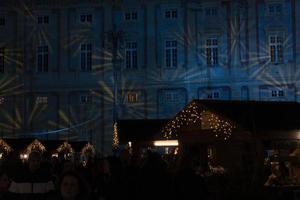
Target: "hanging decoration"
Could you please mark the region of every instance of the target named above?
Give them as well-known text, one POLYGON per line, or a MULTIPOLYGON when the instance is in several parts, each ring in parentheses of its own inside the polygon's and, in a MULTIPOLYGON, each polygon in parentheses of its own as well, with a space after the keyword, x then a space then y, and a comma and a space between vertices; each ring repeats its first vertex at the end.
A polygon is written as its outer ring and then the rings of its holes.
POLYGON ((73 148, 72 148, 71 144, 67 143, 69 142, 64 142, 64 143, 60 145, 57 149, 58 154, 59 153, 62 153, 66 155, 71 154, 75 153, 74 152, 73 148))
POLYGON ((113 145, 112 143, 113 148, 117 148, 119 144, 118 130, 117 126, 117 122, 115 122, 114 125, 113 140, 113 145))
POLYGON ((0 139, 0 152, 3 153, 7 154, 11 152, 13 149, 2 139, 0 139))
POLYGON ((39 151, 41 153, 45 152, 46 150, 45 146, 38 140, 36 138, 33 142, 28 145, 24 153, 28 155, 32 152, 30 151, 39 151))
POLYGON ((89 143, 88 143, 82 148, 81 153, 81 154, 88 158, 88 157, 92 157, 94 156, 96 152, 94 146, 89 143))
POLYGON ((167 139, 173 139, 178 137, 178 133, 180 129, 184 126, 188 126, 192 124, 198 124, 203 129, 207 129, 212 130, 216 138, 222 138, 225 140, 229 139, 235 126, 231 121, 213 113, 212 111, 208 111, 205 107, 200 107, 196 102, 192 102, 180 112, 170 121, 168 122, 166 126, 162 129, 163 137, 167 139))

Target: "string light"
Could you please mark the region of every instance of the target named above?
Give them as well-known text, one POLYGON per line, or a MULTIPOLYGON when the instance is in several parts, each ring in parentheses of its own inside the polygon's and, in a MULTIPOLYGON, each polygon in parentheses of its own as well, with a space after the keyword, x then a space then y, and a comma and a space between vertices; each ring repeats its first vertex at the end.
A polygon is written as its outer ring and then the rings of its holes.
POLYGON ((0 139, 0 150, 3 152, 8 153, 12 151, 13 149, 2 139, 0 139))
POLYGON ((113 148, 117 148, 119 144, 118 131, 117 126, 117 122, 115 122, 113 128, 114 126, 113 139, 113 146, 112 144, 113 148))
POLYGON ((166 126, 162 129, 163 137, 167 139, 176 138, 178 137, 178 133, 180 129, 184 126, 188 126, 192 124, 200 124, 202 129, 211 129, 216 138, 223 138, 224 140, 228 140, 232 134, 232 132, 235 127, 231 121, 220 116, 215 114, 211 111, 206 110, 204 107, 200 108, 200 106, 196 102, 192 102, 172 119, 172 120, 168 122, 166 126))
POLYGON ((30 151, 36 150, 42 152, 46 151, 46 148, 45 147, 39 140, 35 139, 32 143, 28 145, 25 151, 26 154, 30 154, 32 152, 30 151))
POLYGON ((89 156, 94 156, 96 151, 95 150, 94 146, 89 143, 88 143, 82 148, 81 153, 82 155, 89 156))
POLYGON ((57 149, 57 153, 58 151, 59 153, 62 152, 66 154, 73 154, 74 151, 71 145, 72 144, 67 143, 69 142, 64 142, 64 143, 60 145, 57 149))

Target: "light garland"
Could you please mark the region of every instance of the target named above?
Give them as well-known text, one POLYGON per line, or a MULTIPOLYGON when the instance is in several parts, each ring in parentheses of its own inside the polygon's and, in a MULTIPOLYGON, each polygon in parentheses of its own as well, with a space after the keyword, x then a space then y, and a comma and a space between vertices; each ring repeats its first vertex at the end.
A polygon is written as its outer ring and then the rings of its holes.
POLYGON ((87 156, 94 156, 96 151, 95 150, 94 146, 89 143, 87 143, 83 148, 81 151, 81 154, 87 156))
POLYGON ((112 143, 113 148, 114 148, 118 147, 119 143, 118 133, 117 122, 115 122, 113 128, 114 128, 113 137, 113 145, 112 143))
POLYGON ((223 138, 224 140, 228 140, 232 134, 232 132, 235 127, 231 121, 227 119, 224 119, 210 111, 208 111, 204 108, 200 108, 200 107, 196 102, 192 102, 185 108, 175 116, 172 120, 168 122, 166 126, 162 129, 163 137, 167 139, 173 139, 178 137, 178 132, 183 126, 187 126, 193 124, 201 124, 201 129, 211 129, 217 138, 223 138))
POLYGON ((57 152, 61 153, 60 152, 73 154, 74 152, 73 148, 72 148, 71 144, 67 143, 69 142, 64 142, 64 143, 60 145, 57 149, 57 152))
POLYGON ((0 150, 3 152, 8 153, 12 151, 13 149, 2 139, 0 139, 0 150))
POLYGON ((32 152, 30 151, 36 150, 41 152, 42 153, 47 150, 46 149, 45 147, 39 140, 35 139, 33 142, 28 145, 25 151, 26 154, 30 154, 32 152))

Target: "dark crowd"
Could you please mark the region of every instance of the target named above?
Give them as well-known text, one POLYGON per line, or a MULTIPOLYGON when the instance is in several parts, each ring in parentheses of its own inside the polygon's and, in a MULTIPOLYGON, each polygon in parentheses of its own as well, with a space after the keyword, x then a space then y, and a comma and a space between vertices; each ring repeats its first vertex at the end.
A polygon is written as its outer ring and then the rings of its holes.
POLYGON ((244 171, 232 171, 225 169, 214 160, 209 160, 208 164, 203 164, 199 158, 191 155, 182 156, 173 154, 162 155, 156 152, 149 150, 142 154, 138 155, 132 155, 128 150, 122 150, 117 155, 105 157, 98 155, 89 158, 83 163, 79 158, 73 157, 69 159, 61 155, 54 157, 48 156, 37 151, 33 151, 29 154, 28 161, 20 160, 18 155, 13 155, 1 160, 0 179, 0 200, 37 200, 41 199, 46 200, 116 200, 125 199, 136 200, 140 199, 147 200, 172 199, 176 200, 191 199, 216 200, 231 199, 290 199, 286 195, 270 191, 264 186, 264 182, 268 179, 267 171, 263 169, 259 171, 245 168, 244 171))

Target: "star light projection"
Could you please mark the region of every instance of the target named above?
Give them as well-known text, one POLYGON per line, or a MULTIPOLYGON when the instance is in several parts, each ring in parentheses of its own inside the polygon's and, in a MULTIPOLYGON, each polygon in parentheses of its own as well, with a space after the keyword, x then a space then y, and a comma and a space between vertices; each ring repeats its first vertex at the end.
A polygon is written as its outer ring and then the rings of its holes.
POLYGON ((193 101, 186 107, 173 118, 175 119, 170 120, 166 125, 161 131, 165 139, 172 139, 177 138, 181 128, 187 127, 191 125, 195 125, 203 130, 211 130, 215 137, 222 139, 227 140, 231 137, 232 133, 236 126, 233 122, 225 118, 218 115, 193 101))

